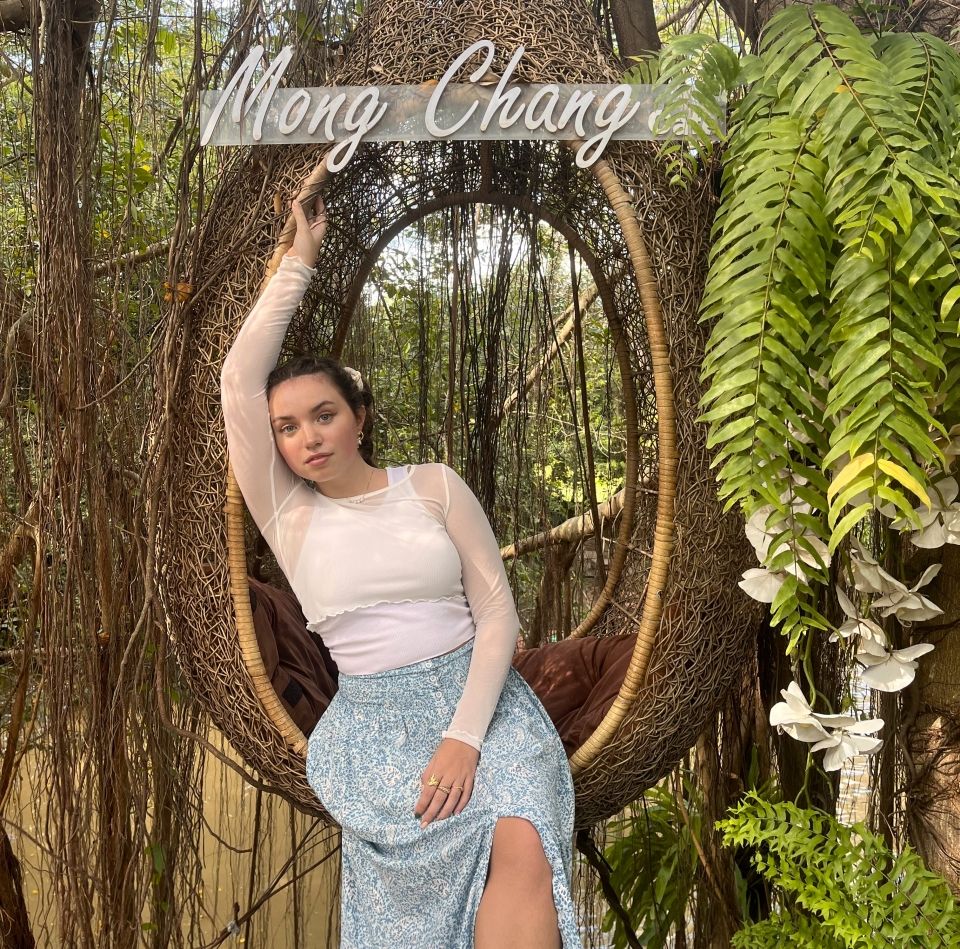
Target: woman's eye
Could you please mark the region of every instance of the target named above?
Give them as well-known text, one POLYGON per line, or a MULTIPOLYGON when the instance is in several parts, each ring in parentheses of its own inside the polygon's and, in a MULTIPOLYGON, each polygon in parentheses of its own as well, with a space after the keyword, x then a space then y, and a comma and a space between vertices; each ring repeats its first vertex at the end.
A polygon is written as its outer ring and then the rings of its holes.
MULTIPOLYGON (((292 431, 297 427, 291 423, 289 423, 282 426, 278 431, 282 434, 287 434, 292 431)), ((317 416, 318 419, 329 419, 333 417, 333 413, 322 413, 317 416)))

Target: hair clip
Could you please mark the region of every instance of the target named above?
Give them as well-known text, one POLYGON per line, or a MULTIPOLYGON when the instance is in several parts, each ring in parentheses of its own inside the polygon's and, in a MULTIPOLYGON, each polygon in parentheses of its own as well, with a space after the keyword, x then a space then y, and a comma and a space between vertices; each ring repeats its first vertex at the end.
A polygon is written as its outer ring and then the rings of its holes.
POLYGON ((357 390, 362 392, 363 388, 363 380, 359 371, 351 367, 343 366, 344 370, 349 374, 354 381, 357 390))

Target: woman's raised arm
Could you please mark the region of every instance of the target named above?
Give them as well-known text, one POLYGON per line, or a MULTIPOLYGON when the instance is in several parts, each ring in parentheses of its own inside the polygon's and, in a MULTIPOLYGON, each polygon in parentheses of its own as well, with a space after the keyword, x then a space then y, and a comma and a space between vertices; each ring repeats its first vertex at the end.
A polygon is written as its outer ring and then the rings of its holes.
POLYGON ((220 376, 221 396, 228 450, 232 468, 248 509, 288 577, 294 568, 279 528, 279 515, 289 504, 310 499, 311 491, 288 466, 276 447, 266 397, 266 378, 276 365, 290 320, 316 270, 314 265, 326 227, 326 215, 321 198, 317 199, 318 214, 308 223, 299 194, 292 205, 298 227, 293 246, 281 260, 277 270, 247 316, 223 363, 220 376))

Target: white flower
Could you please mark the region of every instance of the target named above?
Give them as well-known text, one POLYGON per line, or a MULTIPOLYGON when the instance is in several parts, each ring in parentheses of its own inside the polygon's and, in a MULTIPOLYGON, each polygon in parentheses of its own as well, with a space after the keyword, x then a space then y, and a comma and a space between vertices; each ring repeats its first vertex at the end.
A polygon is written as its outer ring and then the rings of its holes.
POLYGON ((874 601, 873 607, 881 610, 883 616, 896 615, 901 622, 913 622, 927 620, 944 612, 936 604, 916 591, 935 577, 943 565, 938 563, 932 565, 925 570, 914 586, 908 589, 905 584, 897 580, 893 580, 894 586, 886 595, 880 597, 874 601))
POLYGON ((841 638, 845 640, 853 636, 859 636, 862 641, 870 641, 885 645, 886 639, 883 629, 875 622, 867 618, 848 619, 830 635, 829 642, 835 642, 841 638))
POLYGON ((766 522, 769 515, 774 510, 772 505, 767 504, 758 508, 747 521, 745 527, 746 536, 753 546, 758 559, 762 563, 766 560, 773 534, 766 529, 766 522))
POLYGON ((853 543, 858 553, 851 553, 851 564, 853 572, 855 588, 861 592, 876 594, 883 594, 896 589, 899 582, 882 568, 874 558, 867 552, 858 538, 853 536, 853 543))
MULTIPOLYGON (((942 547, 945 543, 960 544, 960 504, 955 503, 960 489, 955 478, 948 475, 935 483, 929 493, 931 500, 931 508, 923 506, 913 509, 921 524, 921 529, 911 531, 910 540, 918 548, 932 549, 942 547)), ((890 525, 892 529, 901 531, 914 528, 912 524, 906 517, 901 516, 893 520, 890 525)), ((890 503, 879 508, 880 512, 888 517, 894 517, 897 509, 890 503)))
POLYGON ((881 647, 885 647, 887 640, 883 629, 875 622, 867 618, 859 617, 853 604, 838 584, 836 590, 839 604, 848 619, 830 635, 829 642, 835 642, 841 638, 845 640, 853 636, 859 636, 862 643, 866 642, 875 643, 881 647))
POLYGON ((883 744, 881 739, 869 736, 884 726, 882 719, 859 720, 850 714, 823 714, 813 712, 797 683, 793 680, 787 688, 781 691, 784 700, 770 708, 769 723, 797 740, 812 743, 811 752, 827 749, 824 759, 825 770, 839 770, 847 758, 857 754, 870 754, 883 744))
POLYGON ((942 449, 944 454, 948 460, 959 455, 960 455, 960 424, 955 424, 948 430, 946 439, 942 436, 938 435, 934 440, 937 445, 942 449))
POLYGON ((794 492, 794 488, 808 484, 808 479, 800 475, 786 469, 781 469, 781 475, 784 481, 788 482, 788 486, 779 496, 781 501, 785 504, 789 504, 794 512, 810 513, 812 509, 811 505, 794 492))
POLYGON ((754 599, 764 603, 772 603, 786 578, 786 574, 782 571, 771 571, 763 567, 758 568, 750 568, 743 573, 743 579, 738 582, 738 586, 754 599))
POLYGON ((793 680, 789 686, 781 691, 784 701, 776 704, 770 710, 769 719, 770 725, 783 731, 795 739, 807 742, 816 742, 829 736, 818 720, 818 716, 811 709, 798 684, 793 680))
POLYGON ((896 650, 888 645, 871 642, 862 644, 856 656, 865 668, 861 679, 869 686, 880 691, 893 692, 903 689, 913 681, 918 664, 916 659, 934 649, 932 644, 922 643, 896 650))
POLYGON ((787 421, 787 429, 791 436, 793 438, 798 442, 804 444, 810 444, 813 440, 812 436, 794 426, 791 421, 787 421))
POLYGON ((800 559, 785 569, 799 577, 803 573, 812 574, 813 571, 828 568, 831 560, 828 545, 812 533, 807 532, 802 535, 803 545, 795 540, 792 546, 800 559), (811 571, 804 571, 803 564, 810 566, 811 571), (813 547, 813 553, 809 548, 813 547))
POLYGON ((840 770, 847 759, 858 754, 871 754, 882 745, 882 739, 869 737, 871 733, 878 731, 884 724, 883 719, 873 719, 858 721, 850 716, 839 715, 837 716, 817 716, 822 720, 827 719, 834 720, 836 727, 832 728, 830 734, 812 746, 811 751, 827 749, 824 759, 824 768, 828 771, 840 770))
POLYGON ((789 531, 793 521, 792 514, 797 512, 810 513, 810 504, 796 498, 790 503, 791 513, 774 528, 768 529, 767 522, 774 509, 772 505, 764 505, 757 509, 746 522, 745 532, 762 564, 767 559, 773 539, 779 535, 777 542, 778 551, 784 545, 788 545, 795 557, 792 561, 775 570, 766 567, 752 568, 745 571, 742 579, 738 584, 749 596, 761 602, 772 603, 789 573, 805 582, 809 581, 821 567, 821 562, 829 567, 830 557, 827 544, 811 532, 805 532, 801 535, 805 543, 801 544, 796 536, 787 538, 782 535, 789 531))
POLYGON ((820 723, 826 727, 831 728, 845 727, 856 724, 859 720, 854 716, 844 713, 837 714, 819 713, 814 713, 820 723))

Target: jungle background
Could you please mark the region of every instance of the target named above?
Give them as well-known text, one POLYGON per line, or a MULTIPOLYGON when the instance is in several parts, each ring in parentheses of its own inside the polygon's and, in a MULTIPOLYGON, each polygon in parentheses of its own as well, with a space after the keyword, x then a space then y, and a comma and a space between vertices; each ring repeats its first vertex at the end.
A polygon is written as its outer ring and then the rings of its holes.
MULTIPOLYGON (((318 76, 336 67, 363 3, 0 1, 0 340, 3 344, 0 681, 3 745, 0 766, 0 905, 4 946, 336 946, 337 835, 268 793, 192 700, 166 647, 168 632, 156 589, 157 471, 151 469, 147 420, 154 409, 169 306, 194 291, 174 265, 217 186, 219 151, 198 146, 197 92, 220 86, 257 42, 270 53, 292 42, 310 48, 318 76)), ((815 930, 844 899, 840 883, 819 894, 819 913, 798 889, 757 869, 755 855, 785 852, 789 811, 769 811, 726 842, 714 825, 751 791, 769 805, 787 801, 825 816, 797 846, 825 854, 824 878, 856 878, 866 855, 883 869, 859 907, 884 903, 891 883, 920 879, 918 866, 895 861, 910 849, 956 893, 960 891, 960 642, 956 633, 958 556, 948 544, 937 584, 937 647, 901 696, 863 689, 842 642, 819 641, 808 661, 820 691, 834 702, 852 691, 864 713, 883 716, 890 738, 875 756, 854 758, 840 774, 816 767, 803 745, 769 727, 769 713, 792 676, 783 635, 764 628, 739 686, 673 773, 614 820, 578 837, 575 882, 586 945, 726 947, 748 926, 785 912, 804 936, 783 944, 756 928, 753 945, 829 944, 815 930), (845 837, 839 828, 861 820, 877 838, 845 837)), ((514 521, 560 524, 577 511, 584 428, 592 432, 597 497, 607 497, 622 485, 624 436, 607 326, 596 315, 589 281, 564 240, 520 215, 476 207, 435 214, 393 241, 367 285, 354 347, 382 404, 377 436, 381 464, 402 463, 407 445, 467 465, 471 444, 454 441, 443 377, 452 342, 442 332, 452 284, 502 315, 544 308, 561 336, 557 351, 536 373, 536 396, 521 432, 530 475, 544 479, 546 506, 530 512, 520 491, 503 501, 497 533, 514 537, 514 521), (585 319, 574 327, 574 295, 585 319), (582 379, 572 398, 564 379, 582 379)), ((598 0, 590 9, 629 72, 671 37, 705 32, 739 55, 749 52, 779 5, 749 1, 672 3, 598 0)), ((564 636, 594 593, 590 544, 575 543, 517 564, 513 576, 528 645, 564 636), (577 585, 560 589, 552 558, 581 559, 577 585)), ((864 32, 925 32, 956 46, 956 7, 922 2, 845 7, 864 32)), ((699 166, 693 183, 706 207, 717 207, 724 164, 723 145, 699 166)), ((837 945, 888 945, 862 908, 860 924, 831 929, 837 945)), ((510 319, 499 328, 508 356, 525 327, 510 319)), ((457 357, 468 361, 482 341, 461 340, 457 357)), ((941 898, 931 913, 953 913, 941 898)))

